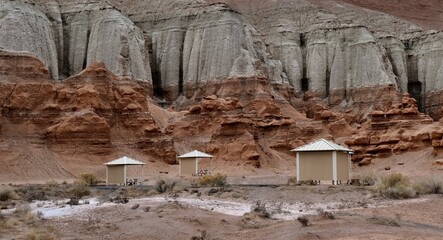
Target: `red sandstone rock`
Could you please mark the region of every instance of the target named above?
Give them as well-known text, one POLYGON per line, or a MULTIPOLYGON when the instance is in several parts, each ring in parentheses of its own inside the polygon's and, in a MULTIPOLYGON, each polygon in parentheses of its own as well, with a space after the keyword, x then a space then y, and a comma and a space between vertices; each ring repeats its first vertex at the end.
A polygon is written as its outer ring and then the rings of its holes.
POLYGON ((358 162, 359 167, 360 166, 363 166, 370 165, 372 160, 371 158, 364 158, 364 159, 358 162))

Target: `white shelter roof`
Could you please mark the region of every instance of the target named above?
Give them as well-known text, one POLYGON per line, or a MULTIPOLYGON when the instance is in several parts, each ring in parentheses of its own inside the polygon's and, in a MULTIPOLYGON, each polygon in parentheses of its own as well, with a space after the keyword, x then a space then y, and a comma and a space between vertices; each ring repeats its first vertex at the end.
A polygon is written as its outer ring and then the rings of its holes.
POLYGON ((199 151, 198 150, 194 150, 194 151, 184 154, 180 156, 177 157, 179 158, 213 158, 213 156, 199 151))
POLYGON ((302 146, 292 150, 290 151, 299 152, 319 151, 341 151, 353 153, 353 150, 350 149, 339 145, 333 142, 325 140, 326 139, 320 139, 318 140, 313 142, 302 146))
POLYGON ((138 161, 134 159, 130 158, 126 156, 119 158, 115 160, 105 163, 105 165, 144 165, 145 163, 138 161))

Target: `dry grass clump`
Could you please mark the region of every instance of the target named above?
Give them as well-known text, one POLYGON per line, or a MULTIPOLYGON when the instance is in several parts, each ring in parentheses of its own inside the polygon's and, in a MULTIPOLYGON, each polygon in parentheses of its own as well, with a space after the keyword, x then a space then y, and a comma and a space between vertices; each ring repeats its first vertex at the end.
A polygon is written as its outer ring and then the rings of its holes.
POLYGON ((287 184, 291 186, 297 185, 297 178, 294 176, 293 176, 289 178, 287 184))
POLYGON ((415 185, 414 188, 419 194, 443 194, 443 183, 434 178, 431 178, 424 180, 415 185))
POLYGON ((318 208, 317 211, 318 214, 321 218, 326 219, 335 219, 335 215, 333 213, 326 211, 322 208, 318 208))
POLYGON ((49 188, 57 188, 59 185, 57 181, 53 180, 46 182, 46 186, 49 188))
POLYGON ((203 176, 203 177, 199 179, 198 183, 200 186, 215 187, 221 187, 226 185, 227 183, 226 178, 227 180, 227 176, 225 174, 217 173, 213 175, 211 175, 203 176))
POLYGON ((302 217, 298 217, 297 219, 302 225, 304 227, 311 225, 309 218, 306 216, 300 216, 302 217))
POLYGON ((58 239, 53 234, 45 230, 41 230, 35 229, 33 228, 28 231, 25 237, 26 240, 53 240, 58 239))
POLYGON ((379 180, 378 176, 375 173, 371 172, 361 172, 357 177, 359 180, 360 185, 367 186, 372 186, 376 184, 379 180))
POLYGON ((416 193, 412 187, 410 182, 408 178, 400 173, 392 173, 392 174, 382 177, 380 184, 378 185, 378 189, 381 195, 392 199, 405 199, 415 197, 416 193))
POLYGON ((57 239, 53 232, 53 228, 42 225, 40 221, 41 217, 41 212, 36 214, 32 213, 31 209, 29 204, 21 204, 16 206, 16 208, 14 212, 7 214, 2 214, 0 211, 0 234, 4 229, 6 233, 7 232, 11 232, 11 230, 16 232, 20 235, 15 236, 18 239, 43 240, 57 239))
POLYGON ((265 202, 259 201, 257 201, 255 205, 252 208, 252 210, 255 214, 256 212, 258 216, 265 218, 269 218, 271 217, 271 213, 268 210, 265 202))
POLYGON ((177 184, 177 182, 173 180, 170 180, 166 181, 162 179, 159 179, 154 186, 155 190, 159 193, 163 193, 173 191, 175 187, 177 184))
POLYGON ((375 216, 368 218, 368 220, 371 223, 380 225, 391 226, 400 227, 400 225, 397 219, 381 216, 375 216))
POLYGON ((92 186, 97 184, 98 182, 97 178, 92 174, 88 173, 84 173, 79 176, 79 180, 87 184, 87 186, 92 186))
POLYGON ((1 187, 0 185, 0 201, 16 200, 19 199, 18 195, 17 195, 12 187, 2 185, 1 187))
POLYGON ((87 196, 90 195, 89 185, 86 182, 82 181, 76 181, 72 187, 71 191, 70 191, 72 195, 78 198, 79 199, 83 197, 83 196, 87 196))

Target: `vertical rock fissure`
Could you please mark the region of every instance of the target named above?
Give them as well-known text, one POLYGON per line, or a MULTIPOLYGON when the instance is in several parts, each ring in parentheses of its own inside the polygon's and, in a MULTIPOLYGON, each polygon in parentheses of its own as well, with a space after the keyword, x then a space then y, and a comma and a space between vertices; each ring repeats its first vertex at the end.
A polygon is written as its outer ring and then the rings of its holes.
POLYGON ((85 69, 87 65, 88 53, 90 36, 91 34, 91 29, 89 29, 87 30, 86 39, 86 46, 85 50, 86 48, 85 56, 83 60, 83 69, 85 69))
POLYGON ((330 71, 329 67, 327 67, 326 72, 325 81, 326 81, 325 85, 326 83, 326 97, 329 97, 330 87, 330 71))
POLYGON ((419 111, 423 112, 424 110, 424 106, 423 95, 424 87, 418 78, 418 57, 411 54, 407 56, 408 88, 408 93, 417 101, 417 105, 419 109, 419 111))
POLYGON ((179 64, 179 72, 178 93, 179 95, 183 93, 183 84, 184 78, 183 73, 184 63, 183 65, 184 59, 184 52, 185 38, 185 34, 183 31, 182 41, 180 47, 179 64))
POLYGON ((161 65, 161 60, 156 58, 156 52, 154 40, 152 36, 150 36, 146 38, 148 41, 148 45, 147 43, 149 53, 151 73, 152 78, 153 96, 163 100, 164 96, 164 92, 162 88, 162 82, 161 77, 162 77, 161 73, 161 69, 159 69, 161 65))
POLYGON ((69 57, 66 57, 65 54, 69 53, 69 47, 70 49, 69 42, 69 30, 64 26, 67 26, 67 17, 66 15, 62 15, 61 20, 62 18, 62 25, 63 39, 60 40, 60 42, 63 42, 63 52, 64 54, 62 58, 63 63, 61 69, 59 69, 60 79, 64 79, 68 77, 70 74, 69 75, 70 70, 69 57))
POLYGON ((305 92, 309 90, 309 80, 307 77, 307 51, 305 35, 306 34, 302 33, 300 35, 300 46, 302 54, 302 78, 300 83, 302 92, 305 92))

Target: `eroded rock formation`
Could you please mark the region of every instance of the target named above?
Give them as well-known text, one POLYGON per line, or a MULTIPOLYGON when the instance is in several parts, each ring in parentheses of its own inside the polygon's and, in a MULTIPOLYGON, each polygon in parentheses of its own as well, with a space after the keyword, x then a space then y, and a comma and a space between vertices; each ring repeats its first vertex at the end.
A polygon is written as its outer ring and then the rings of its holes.
POLYGON ((105 158, 130 152, 152 162, 174 164, 176 154, 197 148, 215 155, 215 165, 224 170, 235 171, 236 166, 251 169, 287 169, 293 159, 288 150, 323 136, 346 144, 356 150, 353 160, 363 165, 374 159, 433 146, 437 155, 443 147, 441 122, 434 122, 442 117, 443 65, 443 34, 437 31, 427 31, 409 22, 384 13, 361 8, 337 0, 323 1, 312 0, 286 1, 224 1, 229 5, 200 0, 130 0, 86 1, 44 0, 0 1, 0 111, 0 149, 7 163, 21 159, 33 164, 47 157, 56 163, 48 175, 66 175, 70 164, 56 162, 61 159, 80 161, 81 153, 90 153, 101 163, 105 158), (24 146, 22 153, 14 154, 10 149, 17 149, 18 142, 24 146))

